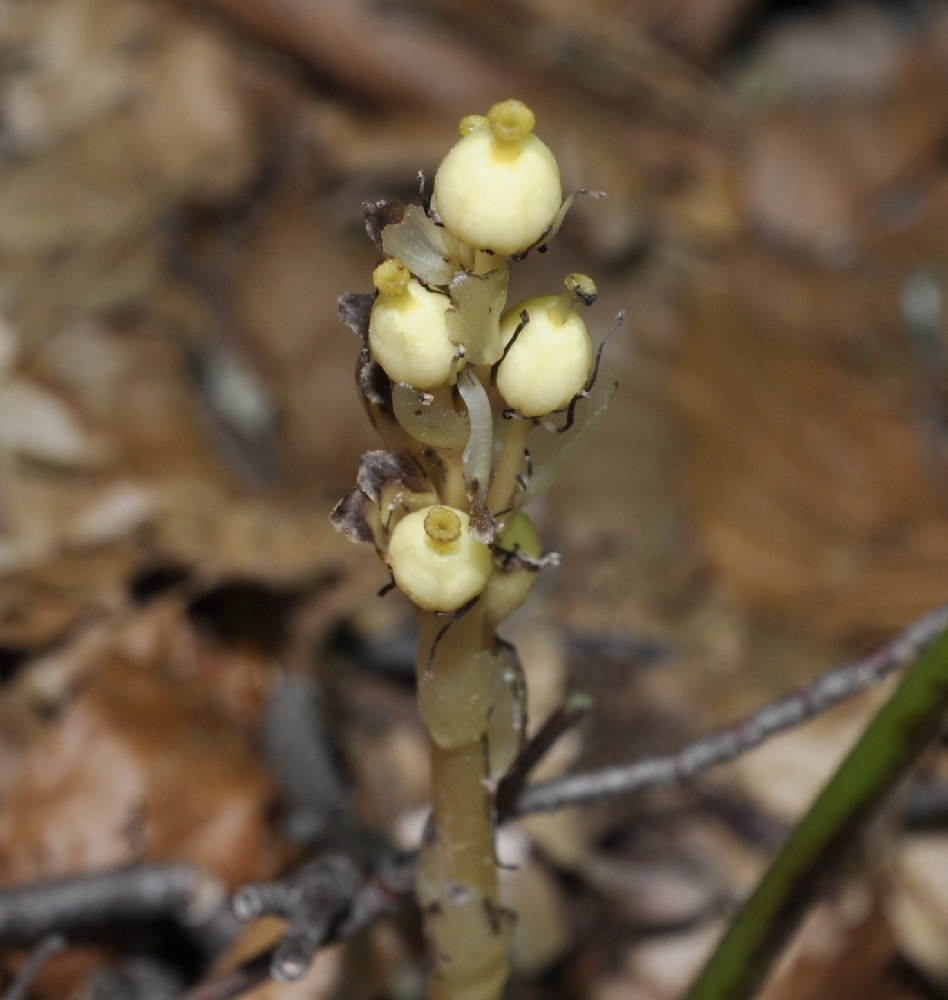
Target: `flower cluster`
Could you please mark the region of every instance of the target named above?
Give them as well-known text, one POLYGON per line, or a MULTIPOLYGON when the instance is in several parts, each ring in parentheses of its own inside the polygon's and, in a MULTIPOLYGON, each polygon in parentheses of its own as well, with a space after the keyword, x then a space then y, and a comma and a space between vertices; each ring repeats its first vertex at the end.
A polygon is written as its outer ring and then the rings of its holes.
POLYGON ((599 419, 615 385, 604 378, 594 394, 593 350, 580 310, 596 301, 596 285, 586 275, 569 274, 562 294, 528 299, 506 309, 509 264, 553 237, 572 198, 564 203, 558 164, 549 149, 533 132, 534 114, 521 101, 507 100, 494 105, 486 116, 471 115, 460 122, 461 137, 437 170, 429 205, 404 207, 386 202, 367 206, 367 226, 386 258, 374 271, 375 296, 346 295, 341 301, 341 317, 363 337, 359 382, 368 411, 387 448, 364 456, 357 486, 333 511, 334 524, 357 540, 373 542, 391 568, 394 581, 420 608, 444 613, 457 611, 486 590, 494 575, 531 579, 541 562, 538 546, 510 542, 512 525, 528 523, 519 508, 554 479, 599 419), (596 394, 577 420, 576 401, 596 394))
POLYGON ((415 883, 432 956, 432 1000, 498 1000, 506 977, 511 918, 502 901, 494 852, 492 790, 525 745, 525 681, 512 646, 496 637, 496 627, 527 598, 539 570, 550 561, 523 506, 556 478, 597 424, 614 389, 614 380, 599 376, 581 309, 596 301, 595 284, 583 274, 568 275, 562 293, 506 306, 510 263, 553 237, 566 211, 556 159, 533 132, 534 114, 519 101, 506 101, 461 122, 461 138, 439 166, 429 203, 405 207, 384 201, 367 207, 367 229, 385 258, 374 271, 375 294, 342 296, 339 314, 363 340, 357 383, 384 448, 363 455, 355 488, 335 507, 332 522, 353 539, 373 544, 390 567, 393 583, 415 604, 419 627, 417 670, 419 712, 429 734, 434 822, 419 854, 415 883))

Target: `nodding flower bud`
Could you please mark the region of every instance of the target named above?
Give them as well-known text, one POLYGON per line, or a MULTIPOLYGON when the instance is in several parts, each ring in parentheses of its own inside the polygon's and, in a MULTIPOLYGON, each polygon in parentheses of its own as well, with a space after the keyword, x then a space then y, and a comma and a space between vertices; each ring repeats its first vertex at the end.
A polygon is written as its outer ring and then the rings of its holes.
POLYGON ((436 173, 431 204, 450 233, 471 247, 506 255, 521 253, 537 242, 554 222, 562 203, 562 192, 558 165, 549 148, 533 134, 534 113, 519 100, 507 100, 494 105, 486 118, 472 114, 461 121, 462 137, 446 156, 436 173))
POLYGON ((468 514, 450 507, 437 505, 407 514, 396 526, 389 541, 388 556, 395 583, 415 605, 427 611, 444 612, 456 611, 484 591, 492 570, 492 557, 489 547, 471 537, 468 514))
POLYGON ((589 377, 592 363, 592 349, 586 326, 575 310, 581 304, 591 304, 596 298, 595 284, 588 277, 576 274, 566 277, 566 289, 562 295, 530 299, 515 305, 501 319, 500 331, 507 349, 497 371, 497 388, 508 405, 525 417, 539 417, 563 408, 583 389, 589 377), (520 316, 525 313, 528 317, 525 326, 520 316))
POLYGON ((445 318, 451 300, 445 295, 430 291, 413 278, 405 264, 394 258, 385 261, 376 268, 373 279, 379 294, 373 305, 369 326, 369 347, 373 356, 393 381, 407 383, 421 389, 430 389, 446 383, 459 370, 458 349, 449 337, 445 318))

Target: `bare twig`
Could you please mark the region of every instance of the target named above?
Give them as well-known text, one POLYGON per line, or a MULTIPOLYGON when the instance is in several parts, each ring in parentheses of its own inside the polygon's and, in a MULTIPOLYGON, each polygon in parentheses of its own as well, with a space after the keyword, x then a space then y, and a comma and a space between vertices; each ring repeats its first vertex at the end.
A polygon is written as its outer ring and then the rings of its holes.
POLYGON ((269 965, 272 954, 272 950, 257 956, 238 968, 216 978, 198 984, 179 996, 176 1000, 233 1000, 267 980, 270 975, 269 965))
POLYGON ((326 838, 333 827, 338 828, 342 820, 351 823, 351 801, 331 756, 328 732, 320 689, 313 678, 290 673, 278 683, 267 705, 263 734, 264 753, 271 770, 279 785, 288 809, 288 831, 298 840, 311 843, 326 838))
POLYGON ((329 940, 335 925, 350 908, 361 884, 361 874, 353 861, 343 854, 334 852, 311 861, 281 881, 247 886, 240 890, 234 900, 234 909, 240 919, 249 919, 268 913, 288 918, 289 928, 274 950, 270 966, 271 976, 280 981, 295 981, 305 974, 317 950, 329 940))
POLYGON ((172 958, 150 957, 135 950, 93 971, 84 981, 80 994, 83 1000, 171 1000, 181 991, 184 972, 175 966, 172 958))
MULTIPOLYGON (((351 896, 346 914, 342 919, 330 923, 319 945, 353 937, 382 916, 390 916, 410 903, 413 897, 415 854, 390 851, 383 852, 376 869, 351 896)), ((233 1000, 275 975, 278 957, 278 945, 261 953, 239 968, 219 977, 199 984, 180 996, 177 1000, 233 1000)), ((235 906, 241 915, 251 916, 266 912, 288 915, 293 911, 291 883, 302 873, 296 873, 277 883, 266 883, 245 888, 235 897, 235 906)))
POLYGON ((498 823, 503 822, 511 813, 523 790, 530 773, 556 742, 586 714, 593 704, 586 695, 575 694, 568 697, 565 702, 548 717, 538 731, 517 756, 510 768, 498 784, 495 800, 495 809, 498 823))
POLYGON ((680 783, 710 768, 733 760, 776 735, 810 720, 841 702, 875 685, 891 673, 911 663, 930 642, 948 627, 948 608, 947 604, 915 621, 894 640, 869 656, 857 659, 828 672, 809 684, 767 706, 733 725, 695 741, 670 755, 645 759, 632 764, 540 783, 526 789, 513 807, 511 815, 523 815, 604 800, 653 788, 680 783))
POLYGON ((948 782, 931 777, 919 777, 908 786, 904 802, 903 822, 906 829, 913 832, 944 828, 948 822, 948 782))
POLYGON ((30 945, 54 933, 87 933, 108 926, 170 918, 193 925, 212 916, 223 896, 223 889, 215 878, 191 866, 183 864, 151 864, 62 878, 4 889, 0 893, 0 946, 30 945))
POLYGON ((67 944, 66 938, 60 934, 50 934, 40 940, 30 954, 27 960, 2 995, 2 1000, 25 1000, 36 976, 46 961, 66 948, 67 944))
POLYGON ((377 864, 374 871, 360 888, 353 901, 345 920, 339 925, 338 934, 340 938, 347 938, 359 933, 377 919, 396 913, 413 899, 416 852, 399 852, 388 850, 377 864))

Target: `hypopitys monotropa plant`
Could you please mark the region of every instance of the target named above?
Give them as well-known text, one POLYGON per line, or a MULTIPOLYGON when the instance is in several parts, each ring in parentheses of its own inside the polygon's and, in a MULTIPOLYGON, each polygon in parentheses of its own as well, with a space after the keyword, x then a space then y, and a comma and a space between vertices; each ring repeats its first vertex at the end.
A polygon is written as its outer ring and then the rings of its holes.
POLYGON ((568 275, 563 292, 506 306, 509 264, 553 237, 572 198, 564 202, 554 154, 533 134, 534 115, 522 102, 510 99, 460 123, 461 138, 439 166, 428 206, 367 205, 367 228, 385 257, 374 272, 375 294, 342 296, 339 315, 363 339, 357 385, 385 448, 363 455, 355 488, 331 514, 335 526, 357 541, 372 543, 389 567, 393 583, 415 604, 419 627, 417 673, 419 710, 430 736, 433 817, 419 855, 416 886, 431 954, 430 996, 436 1000, 494 1000, 507 980, 509 938, 513 917, 500 896, 495 858, 493 791, 524 745, 527 712, 524 677, 513 648, 498 637, 497 628, 527 597, 540 570, 552 562, 523 506, 553 482, 597 424, 615 387, 614 379, 597 375, 590 338, 580 310, 596 301, 595 284, 583 274, 568 275))

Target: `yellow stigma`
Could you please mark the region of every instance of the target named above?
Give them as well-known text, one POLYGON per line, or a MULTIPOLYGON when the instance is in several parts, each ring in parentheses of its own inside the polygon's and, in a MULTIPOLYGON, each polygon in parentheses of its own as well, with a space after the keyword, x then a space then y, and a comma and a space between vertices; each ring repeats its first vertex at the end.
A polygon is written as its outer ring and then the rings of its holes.
POLYGON ((580 305, 587 306, 594 304, 598 297, 598 291, 594 282, 589 276, 579 273, 570 273, 564 280, 565 290, 560 296, 555 305, 550 308, 550 320, 562 325, 568 317, 578 310, 580 305))
POLYGON ((434 506, 427 512, 424 522, 424 531, 431 542, 438 546, 445 546, 457 541, 461 535, 462 524, 458 515, 452 508, 444 506, 434 506))
POLYGON ((488 118, 482 115, 473 114, 467 116, 462 119, 459 125, 460 134, 463 136, 467 135, 476 130, 489 125, 488 118))
POLYGON ((496 138, 505 141, 518 141, 523 139, 533 131, 535 124, 535 115, 523 102, 515 99, 509 99, 492 105, 488 113, 487 119, 496 138))
POLYGON ((589 276, 579 273, 570 273, 564 281, 567 290, 571 292, 580 303, 588 306, 593 304, 598 296, 598 291, 594 281, 589 276))
POLYGON ((407 266, 400 259, 392 258, 380 263, 373 273, 373 284, 382 295, 393 296, 403 293, 407 288, 411 279, 411 275, 407 266))

